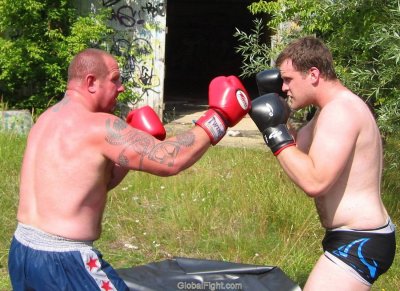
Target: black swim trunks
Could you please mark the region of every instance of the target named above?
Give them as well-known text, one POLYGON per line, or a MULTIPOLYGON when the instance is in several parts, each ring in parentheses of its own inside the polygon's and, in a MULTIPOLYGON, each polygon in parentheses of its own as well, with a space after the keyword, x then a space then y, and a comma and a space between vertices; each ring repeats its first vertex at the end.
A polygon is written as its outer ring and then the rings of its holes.
POLYGON ((368 230, 361 230, 343 229, 339 228, 326 230, 325 236, 322 242, 323 248, 325 252, 325 256, 339 266, 350 271, 356 278, 367 285, 371 285, 378 277, 389 269, 394 259, 396 247, 395 234, 395 227, 389 218, 387 225, 376 229, 368 230))

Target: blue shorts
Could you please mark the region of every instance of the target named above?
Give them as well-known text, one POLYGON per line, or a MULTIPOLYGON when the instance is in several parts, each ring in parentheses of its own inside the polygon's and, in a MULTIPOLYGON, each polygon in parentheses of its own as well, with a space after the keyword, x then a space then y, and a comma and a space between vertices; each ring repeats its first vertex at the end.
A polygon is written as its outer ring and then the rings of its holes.
POLYGON ((119 277, 114 269, 106 262, 102 259, 102 255, 93 247, 92 242, 70 240, 57 236, 46 233, 38 229, 22 224, 18 224, 10 248, 8 265, 11 282, 14 291, 31 290, 41 290, 45 291, 64 290, 129 290, 124 281, 119 277))
POLYGON ((347 270, 357 279, 367 285, 371 285, 377 280, 379 276, 387 271, 393 263, 396 248, 395 231, 395 226, 389 219, 388 223, 382 227, 369 230, 360 230, 342 229, 340 228, 327 230, 322 243, 325 256, 340 267, 347 270))

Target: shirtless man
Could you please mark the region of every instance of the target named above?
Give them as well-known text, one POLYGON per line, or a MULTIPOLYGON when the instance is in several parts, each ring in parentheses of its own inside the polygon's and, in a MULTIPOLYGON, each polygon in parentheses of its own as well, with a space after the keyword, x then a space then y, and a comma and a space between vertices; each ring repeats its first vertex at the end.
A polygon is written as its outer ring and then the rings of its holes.
POLYGON ((277 158, 283 169, 294 183, 310 197, 314 198, 322 226, 326 229, 326 234, 322 243, 324 251, 312 271, 303 290, 358 290, 369 290, 374 281, 391 267, 395 253, 395 229, 381 200, 382 150, 381 136, 373 115, 364 101, 342 85, 336 76, 330 51, 320 40, 314 37, 305 37, 292 42, 281 52, 276 61, 281 77, 273 78, 265 76, 274 74, 267 71, 263 73, 263 79, 258 81, 259 87, 276 89, 269 94, 263 95, 253 100, 250 115, 262 133, 265 141, 277 158), (285 100, 279 96, 281 90, 287 95, 291 109, 296 110, 313 104, 317 109, 316 116, 296 133, 289 131, 286 124, 290 111, 285 100), (262 84, 264 82, 276 84, 262 84))
POLYGON ((75 56, 69 65, 67 88, 64 98, 41 115, 29 133, 21 174, 19 204, 17 216, 18 225, 12 241, 9 256, 9 273, 14 290, 127 290, 127 286, 118 276, 112 267, 103 260, 100 252, 93 247, 93 243, 101 234, 102 217, 106 203, 108 191, 118 185, 130 170, 144 171, 159 176, 174 175, 189 167, 202 157, 211 144, 215 145, 224 135, 228 126, 233 126, 246 115, 251 104, 245 89, 235 76, 217 77, 211 81, 209 89, 209 110, 198 120, 193 128, 180 135, 161 141, 153 137, 164 138, 165 131, 161 123, 147 109, 129 116, 129 124, 112 114, 118 95, 125 90, 120 79, 119 67, 114 57, 104 51, 96 49, 86 49, 75 56))

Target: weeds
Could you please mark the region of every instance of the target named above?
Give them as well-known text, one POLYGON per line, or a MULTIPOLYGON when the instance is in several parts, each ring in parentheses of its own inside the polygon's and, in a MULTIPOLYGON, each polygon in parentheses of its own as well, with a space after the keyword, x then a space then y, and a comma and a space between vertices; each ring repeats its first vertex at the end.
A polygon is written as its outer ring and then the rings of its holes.
MULTIPOLYGON (((115 268, 124 268, 148 263, 176 256, 222 260, 243 263, 275 266, 279 266, 288 276, 302 286, 314 264, 322 252, 321 241, 324 233, 320 226, 313 202, 290 182, 279 166, 274 157, 264 150, 215 146, 210 149, 200 161, 185 171, 174 177, 162 178, 139 172, 131 172, 119 187, 110 192, 103 222, 103 234, 95 245, 115 268)), ((5 134, 0 134, 1 174, 0 192, 1 196, 0 277, 0 290, 10 290, 7 267, 8 248, 16 223, 15 219, 18 194, 19 173, 25 142, 23 137, 5 134)), ((383 188, 384 200, 395 223, 400 226, 399 183, 399 171, 395 166, 385 170, 383 188)), ((376 282, 372 290, 400 290, 400 261, 397 255, 391 269, 376 282)), ((398 153, 398 141, 387 143, 388 158, 394 159, 392 153, 398 153)))

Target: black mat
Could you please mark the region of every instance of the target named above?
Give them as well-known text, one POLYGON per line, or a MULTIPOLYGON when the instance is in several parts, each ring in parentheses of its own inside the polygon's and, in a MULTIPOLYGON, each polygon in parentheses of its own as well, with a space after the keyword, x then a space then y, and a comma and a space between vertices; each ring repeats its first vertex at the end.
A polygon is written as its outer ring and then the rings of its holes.
POLYGON ((178 258, 170 259, 130 268, 118 269, 117 272, 127 284, 130 290, 146 291, 161 290, 159 291, 186 290, 233 290, 260 291, 265 290, 278 291, 301 290, 299 286, 288 277, 279 267, 252 265, 210 260, 176 257, 178 258))

